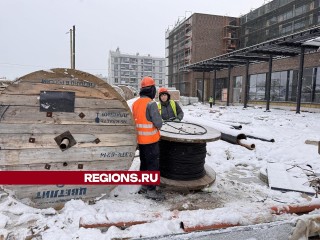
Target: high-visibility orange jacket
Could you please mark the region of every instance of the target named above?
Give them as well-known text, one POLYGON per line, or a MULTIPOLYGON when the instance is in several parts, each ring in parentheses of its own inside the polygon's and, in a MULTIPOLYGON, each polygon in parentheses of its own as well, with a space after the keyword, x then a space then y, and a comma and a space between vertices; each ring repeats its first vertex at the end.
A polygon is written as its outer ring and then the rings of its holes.
POLYGON ((146 116, 147 106, 150 101, 153 101, 149 98, 148 97, 144 98, 140 98, 133 103, 132 108, 133 116, 136 124, 137 134, 137 138, 138 144, 150 144, 159 141, 160 137, 160 133, 158 129, 156 128, 152 122, 148 120, 146 116))

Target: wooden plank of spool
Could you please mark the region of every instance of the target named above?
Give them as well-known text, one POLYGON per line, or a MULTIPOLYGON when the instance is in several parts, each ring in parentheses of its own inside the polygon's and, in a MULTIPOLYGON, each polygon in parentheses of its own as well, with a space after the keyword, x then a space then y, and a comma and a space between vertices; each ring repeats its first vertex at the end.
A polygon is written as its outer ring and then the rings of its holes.
POLYGON ((80 148, 76 146, 72 147, 66 151, 62 152, 58 145, 55 149, 49 148, 38 148, 38 150, 32 149, 15 149, 5 150, 1 149, 0 153, 1 165, 3 166, 7 165, 26 164, 65 162, 92 161, 108 160, 123 161, 129 161, 133 159, 135 153, 135 149, 133 145, 128 145, 130 146, 92 147, 80 148))
POLYGON ((29 124, 18 124, 12 123, 4 124, 0 122, 0 134, 34 134, 39 133, 39 134, 43 133, 57 134, 65 132, 69 130, 71 133, 88 134, 97 134, 101 133, 108 134, 114 134, 112 133, 121 134, 126 133, 135 135, 135 126, 131 125, 124 125, 120 127, 116 125, 111 125, 107 126, 101 125, 73 124, 58 125, 52 125, 44 124, 39 123, 29 124))
MULTIPOLYGON (((57 146, 57 144, 52 137, 52 134, 33 134, 29 133, 25 134, 18 134, 0 134, 0 145, 2 150, 15 149, 28 149, 47 148, 51 148, 55 149, 57 146), (29 141, 31 135, 34 141, 29 141)), ((126 131, 126 133, 108 134, 82 134, 80 133, 72 134, 76 142, 77 147, 82 148, 92 147, 96 147, 125 146, 131 145, 137 138, 133 134, 129 135, 126 131), (96 144, 95 140, 98 138, 101 141, 96 144)))
POLYGON ((47 117, 46 113, 39 111, 39 106, 8 106, 0 106, 1 109, 7 107, 5 111, 5 115, 2 115, 1 120, 2 123, 31 123, 58 124, 79 124, 77 123, 86 124, 95 124, 97 123, 101 125, 130 125, 133 123, 132 114, 126 109, 113 109, 81 108, 75 108, 73 112, 53 112, 51 117, 47 117), (82 119, 80 115, 81 113, 85 115, 82 119))
MULTIPOLYGON (((124 105, 119 100, 115 99, 103 99, 91 98, 77 97, 76 95, 75 104, 75 108, 89 108, 93 107, 99 109, 123 109, 124 105)), ((35 95, 12 94, 11 94, 2 94, 1 97, 1 101, 2 105, 21 106, 39 106, 39 94, 35 95)))
MULTIPOLYGON (((0 170, 82 170, 128 170, 134 157, 136 146, 136 131, 131 112, 126 102, 111 86, 93 75, 76 70, 60 68, 47 71, 40 71, 34 72, 20 78, 4 90, 0 96, 1 105, 0 110, 0 170), (45 96, 42 100, 46 99, 45 92, 52 92, 48 102, 59 105, 59 112, 51 106, 49 116, 44 107, 40 108, 41 93, 45 96), (64 145, 65 149, 60 149, 61 145, 54 140, 65 140, 56 137, 66 132, 69 133, 74 145, 64 145), (62 95, 67 99, 71 96, 72 104, 67 109, 63 107, 63 101, 54 101, 56 96, 62 95)), ((43 186, 39 185, 25 186, 5 185, 4 188, 13 191, 18 199, 30 198, 27 204, 38 208, 51 207, 58 208, 63 206, 64 202, 74 198, 86 200, 91 200, 103 194, 107 194, 116 186, 43 186)))

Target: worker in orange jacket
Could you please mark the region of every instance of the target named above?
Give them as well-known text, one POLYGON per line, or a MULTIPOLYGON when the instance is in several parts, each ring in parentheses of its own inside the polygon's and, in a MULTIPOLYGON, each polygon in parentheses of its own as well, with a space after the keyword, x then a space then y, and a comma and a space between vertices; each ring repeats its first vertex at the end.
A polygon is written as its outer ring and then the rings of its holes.
MULTIPOLYGON (((137 136, 137 140, 139 148, 140 154, 140 171, 159 171, 159 146, 160 132, 159 130, 162 126, 162 120, 158 110, 157 104, 153 100, 156 94, 155 81, 150 77, 144 77, 141 81, 140 98, 135 101, 132 106, 132 111, 134 119, 136 124, 137 136)), ((163 200, 164 198, 163 194, 156 190, 156 185, 149 185, 146 187, 142 187, 139 192, 146 193, 146 197, 156 200, 163 200)))

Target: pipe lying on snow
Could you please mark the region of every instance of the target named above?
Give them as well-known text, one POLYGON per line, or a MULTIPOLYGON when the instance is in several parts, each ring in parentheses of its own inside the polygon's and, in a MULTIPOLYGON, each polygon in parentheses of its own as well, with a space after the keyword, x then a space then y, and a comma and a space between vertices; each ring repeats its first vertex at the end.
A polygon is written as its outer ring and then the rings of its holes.
POLYGON ((264 138, 256 136, 250 135, 245 135, 249 138, 255 139, 268 142, 274 142, 276 141, 272 138, 264 138))
POLYGON ((271 207, 272 214, 273 213, 274 213, 278 215, 287 213, 290 214, 299 214, 308 213, 317 209, 320 209, 320 205, 319 201, 315 202, 309 202, 302 204, 297 204, 282 206, 275 206, 271 207))
POLYGON ((306 139, 305 144, 308 144, 318 146, 318 154, 320 154, 320 141, 312 140, 307 140, 306 139))
POLYGON ((317 146, 319 142, 320 141, 312 140, 305 140, 305 144, 313 145, 317 146))
POLYGON ((255 144, 249 143, 249 141, 245 139, 240 139, 239 141, 238 139, 238 144, 242 146, 247 148, 247 149, 251 150, 255 149, 255 144))
POLYGON ((303 143, 308 144, 318 146, 318 152, 320 155, 320 141, 314 140, 307 140, 303 143))
POLYGON ((236 135, 224 133, 225 132, 221 132, 221 140, 234 144, 238 144, 238 141, 242 139, 246 139, 246 135, 241 133, 236 135))
POLYGON ((245 147, 250 150, 253 150, 255 148, 255 144, 253 144, 249 143, 246 139, 247 138, 245 134, 236 134, 238 135, 229 134, 221 132, 221 140, 234 144, 238 144, 239 145, 245 147))

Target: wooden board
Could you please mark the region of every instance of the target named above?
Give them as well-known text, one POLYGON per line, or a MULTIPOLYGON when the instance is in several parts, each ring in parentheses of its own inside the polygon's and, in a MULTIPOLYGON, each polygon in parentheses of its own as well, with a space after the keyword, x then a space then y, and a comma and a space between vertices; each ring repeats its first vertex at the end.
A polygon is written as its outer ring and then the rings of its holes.
POLYGON ((135 149, 130 145, 128 146, 104 147, 95 147, 79 148, 76 146, 72 147, 62 152, 58 146, 54 149, 48 148, 41 148, 36 150, 32 149, 10 150, 0 150, 1 166, 21 164, 45 163, 62 162, 85 161, 113 160, 126 161, 131 161, 134 157, 135 149))
POLYGON ((27 134, 48 133, 58 135, 69 130, 70 130, 71 134, 75 132, 81 134, 99 134, 97 133, 112 134, 112 133, 121 134, 126 133, 135 135, 136 133, 135 126, 131 125, 125 125, 121 126, 113 125, 106 126, 97 124, 95 125, 79 124, 53 125, 37 123, 31 124, 25 124, 7 123, 5 124, 0 122, 0 134, 27 134))
POLYGON ((287 165, 280 163, 267 163, 267 170, 269 187, 274 190, 287 191, 292 191, 304 193, 314 195, 316 191, 311 187, 309 185, 308 179, 306 175, 301 168, 297 167, 292 167, 292 165, 287 165))
MULTIPOLYGON (((93 75, 72 69, 54 69, 46 71, 38 71, 22 77, 15 81, 2 92, 0 96, 0 170, 45 170, 49 171, 56 170, 128 170, 134 157, 136 146, 136 133, 135 126, 131 111, 126 102, 111 86, 93 75), (74 143, 65 150, 60 149, 59 140, 66 133, 74 143), (40 105, 40 97, 46 106, 40 105), (53 112, 47 112, 46 109, 52 109, 53 112), (65 95, 67 103, 63 101, 65 95), (47 108, 47 104, 54 104, 47 108), (63 104, 69 104, 66 108, 63 104), (50 91, 50 95, 45 94, 50 91)), ((50 207, 60 208, 67 201, 71 199, 93 200, 103 194, 107 194, 116 186, 47 186, 35 185, 31 186, 5 185, 5 189, 13 192, 18 199, 28 199, 27 203, 32 206, 41 208, 50 207)))
MULTIPOLYGON (((76 96, 75 103, 75 108, 90 108, 92 107, 97 108, 112 109, 112 108, 116 109, 120 109, 124 108, 124 104, 118 100, 116 99, 101 99, 84 97, 76 96)), ((2 94, 1 99, 1 105, 19 106, 23 105, 24 106, 39 106, 40 108, 39 101, 39 94, 35 95, 13 94, 2 94)))
POLYGON ((165 122, 162 127, 160 131, 161 133, 161 139, 169 141, 179 142, 192 143, 202 143, 215 141, 219 140, 221 135, 220 132, 212 128, 206 126, 202 126, 195 124, 183 122, 165 122))
POLYGON ((29 205, 33 207, 42 208, 46 208, 53 207, 56 209, 61 209, 66 202, 72 199, 80 199, 84 201, 88 201, 96 199, 96 197, 104 194, 108 194, 114 187, 114 185, 82 185, 38 185, 36 189, 34 185, 17 185, 15 186, 11 186, 10 190, 15 192, 15 197, 20 200, 24 203, 29 205))
POLYGON ((12 106, 4 105, 0 107, 0 123, 28 123, 61 124, 73 124, 114 125, 133 125, 133 120, 131 112, 124 108, 122 109, 110 109, 102 108, 104 109, 92 108, 75 108, 73 112, 53 112, 51 117, 47 116, 46 112, 41 112, 38 106, 30 107, 32 106, 12 106), (83 114, 83 117, 80 115, 83 114))
MULTIPOLYGON (((52 134, 44 134, 30 133, 28 134, 0 134, 0 146, 2 150, 19 149, 27 149, 48 148, 57 149, 57 144, 52 134), (34 138, 34 142, 29 142, 30 138, 34 138)), ((133 134, 129 135, 126 131, 126 133, 100 134, 84 134, 80 133, 72 134, 76 142, 76 147, 80 148, 114 146, 112 147, 121 146, 125 146, 130 145, 137 139, 133 134), (99 144, 94 141, 97 139, 99 139, 99 144)), ((59 134, 55 135, 58 136, 59 134)))

